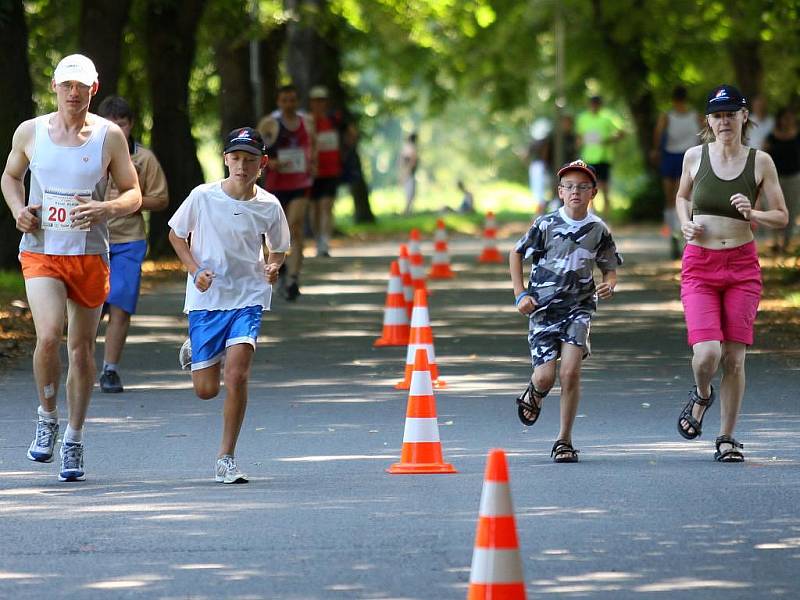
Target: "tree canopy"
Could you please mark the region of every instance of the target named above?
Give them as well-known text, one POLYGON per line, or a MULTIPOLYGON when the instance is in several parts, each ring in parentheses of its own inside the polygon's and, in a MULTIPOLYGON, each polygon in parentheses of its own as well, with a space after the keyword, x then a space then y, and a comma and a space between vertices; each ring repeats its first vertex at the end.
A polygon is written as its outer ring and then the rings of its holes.
MULTIPOLYGON (((311 85, 327 84, 338 104, 360 126, 364 171, 375 186, 392 184, 396 154, 403 134, 419 128, 430 147, 425 163, 432 173, 468 172, 479 178, 520 179, 525 175, 515 151, 526 144, 533 119, 556 116, 558 104, 572 114, 582 109, 589 94, 603 94, 607 104, 626 119, 629 134, 621 153, 627 171, 647 182, 646 154, 658 113, 668 108, 672 86, 687 85, 692 103, 700 109, 708 90, 722 81, 738 84, 747 95, 765 94, 772 107, 797 104, 800 67, 800 0, 756 0, 738 3, 709 0, 83 0, 71 4, 49 0, 0 0, 0 25, 6 50, 0 57, 5 79, 13 81, 0 108, 0 141, 7 150, 15 127, 22 119, 54 109, 54 98, 49 87, 53 66, 65 54, 78 51, 93 57, 100 72, 100 96, 116 92, 128 98, 139 114, 135 134, 153 147, 167 171, 172 207, 153 221, 150 244, 157 251, 164 247, 166 218, 203 176, 201 163, 219 165, 220 131, 256 120, 274 107, 275 87, 290 80, 297 81, 303 102, 311 85), (557 89, 557 21, 563 25, 563 87, 557 89)), ((372 218, 365 188, 358 194, 356 218, 372 218)), ((8 265, 16 254, 9 242, 0 260, 8 265)))

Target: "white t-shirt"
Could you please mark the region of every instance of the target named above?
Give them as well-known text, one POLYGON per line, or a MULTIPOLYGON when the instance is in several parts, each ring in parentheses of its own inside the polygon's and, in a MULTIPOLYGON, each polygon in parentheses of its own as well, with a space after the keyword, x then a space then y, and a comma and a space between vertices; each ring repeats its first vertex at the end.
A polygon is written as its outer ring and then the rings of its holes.
POLYGON ((774 127, 775 121, 773 115, 767 115, 762 119, 758 118, 755 114, 751 113, 749 117, 753 124, 749 131, 748 140, 748 146, 758 149, 763 147, 764 142, 774 127))
POLYGON ((272 286, 266 281, 264 273, 265 262, 262 249, 262 236, 266 236, 266 243, 271 252, 285 252, 289 249, 290 235, 287 220, 278 200, 259 186, 255 197, 247 201, 236 200, 225 194, 220 181, 196 186, 169 221, 169 225, 178 237, 185 239, 191 234, 191 251, 198 264, 215 274, 211 287, 202 293, 195 287, 192 275, 188 275, 184 312, 195 310, 228 310, 260 305, 265 311, 270 309, 272 286))

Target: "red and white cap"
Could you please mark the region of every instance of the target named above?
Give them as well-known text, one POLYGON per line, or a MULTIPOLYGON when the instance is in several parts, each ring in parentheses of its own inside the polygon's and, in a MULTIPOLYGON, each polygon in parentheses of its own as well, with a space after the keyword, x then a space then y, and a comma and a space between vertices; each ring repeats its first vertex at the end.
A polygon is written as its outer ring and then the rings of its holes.
POLYGON ((579 171, 584 173, 589 176, 592 181, 596 186, 597 182, 597 176, 593 167, 592 167, 582 160, 576 160, 565 164, 559 169, 557 176, 559 179, 566 173, 570 171, 579 171))

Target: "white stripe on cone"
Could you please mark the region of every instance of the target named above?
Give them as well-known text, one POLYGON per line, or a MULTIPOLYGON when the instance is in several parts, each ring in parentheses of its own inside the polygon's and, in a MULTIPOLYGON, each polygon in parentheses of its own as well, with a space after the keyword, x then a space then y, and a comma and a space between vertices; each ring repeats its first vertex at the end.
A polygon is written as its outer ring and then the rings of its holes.
POLYGON ((429 371, 415 371, 412 372, 409 393, 410 396, 433 396, 433 391, 430 373, 429 371))
POLYGON ((384 325, 400 325, 407 324, 407 314, 405 308, 394 308, 388 307, 384 309, 384 325))
POLYGON ((447 257, 446 253, 442 252, 435 252, 433 258, 432 264, 443 264, 447 263, 447 257))
POLYGON ((470 583, 489 584, 515 583, 524 582, 521 563, 518 549, 488 549, 475 547, 473 553, 470 578, 470 583))
POLYGON ((389 281, 388 288, 388 294, 402 294, 403 292, 402 279, 399 277, 391 277, 389 281))
POLYGON ((426 327, 430 327, 430 321, 427 306, 414 306, 412 313, 411 320, 411 326, 417 328, 426 327))
POLYGON ((403 443, 428 442, 440 442, 437 418, 419 418, 407 417, 405 423, 403 443))
POLYGON ((503 516, 511 516, 513 513, 509 484, 504 482, 499 482, 485 481, 483 485, 483 489, 480 502, 479 515, 488 517, 503 516))
POLYGON ((435 354, 433 344, 408 344, 406 363, 408 365, 413 365, 416 352, 417 349, 425 349, 427 353, 428 363, 431 364, 435 363, 435 354))

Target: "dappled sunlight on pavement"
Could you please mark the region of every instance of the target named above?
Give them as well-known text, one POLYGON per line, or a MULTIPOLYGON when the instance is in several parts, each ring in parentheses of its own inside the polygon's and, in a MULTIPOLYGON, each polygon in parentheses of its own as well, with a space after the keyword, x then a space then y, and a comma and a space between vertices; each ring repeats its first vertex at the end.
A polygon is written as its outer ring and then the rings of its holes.
MULTIPOLYGON (((797 405, 797 345, 778 351, 758 343, 749 351, 747 392, 737 430, 747 458, 743 465, 718 465, 712 458, 720 417, 716 404, 708 415, 700 440, 682 440, 675 428, 692 383, 675 262, 666 261, 668 246, 658 235, 622 228, 614 231, 626 260, 614 300, 601 303, 592 327, 592 356, 583 363, 581 402, 572 435, 581 460, 576 465, 555 465, 549 453, 559 431, 559 381, 545 398, 540 419, 530 428, 518 422, 516 402, 531 376, 526 319, 515 312, 507 266, 477 264, 481 240, 456 237, 449 241, 455 280, 430 282, 429 310, 438 368, 448 388, 434 390, 438 432, 444 455, 460 473, 452 476, 391 476, 384 472, 401 454, 409 393, 393 387, 404 375, 406 347, 373 348, 381 332, 389 263, 401 241, 335 245, 332 259, 307 258, 299 299, 291 304, 275 293, 271 312, 265 313, 250 378, 248 409, 237 448, 237 460, 251 483, 227 487, 212 480, 225 392, 206 403, 195 398, 189 372, 178 369, 178 348, 188 333, 182 311, 185 274, 159 274, 158 284, 146 286, 121 364, 125 394, 94 394, 86 431, 87 482, 69 485, 56 481, 58 463, 33 464, 24 457, 33 432, 35 399, 28 363, 12 369, 3 381, 5 400, 0 405, 0 523, 5 546, 0 588, 1 597, 214 599, 219 598, 448 600, 466 595, 487 448, 505 447, 528 597, 554 598, 743 600, 796 597, 800 544, 800 416, 797 405)), ((505 254, 515 239, 507 236, 498 246, 505 254)))

